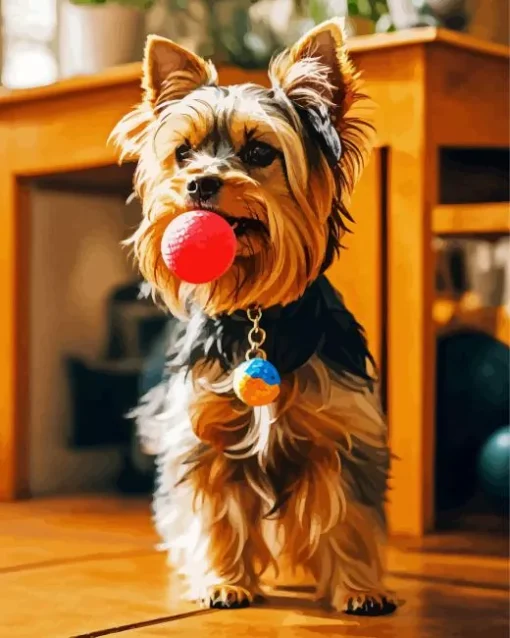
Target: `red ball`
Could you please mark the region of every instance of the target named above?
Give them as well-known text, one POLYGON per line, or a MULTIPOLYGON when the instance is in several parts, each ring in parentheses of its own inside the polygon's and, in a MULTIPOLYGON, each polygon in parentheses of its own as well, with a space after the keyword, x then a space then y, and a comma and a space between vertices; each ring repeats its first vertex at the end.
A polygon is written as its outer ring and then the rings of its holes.
POLYGON ((163 259, 168 268, 178 277, 184 281, 195 284, 208 283, 222 276, 231 266, 235 258, 237 245, 236 237, 232 228, 224 218, 214 212, 202 210, 196 210, 179 215, 168 225, 162 238, 161 249, 163 259))

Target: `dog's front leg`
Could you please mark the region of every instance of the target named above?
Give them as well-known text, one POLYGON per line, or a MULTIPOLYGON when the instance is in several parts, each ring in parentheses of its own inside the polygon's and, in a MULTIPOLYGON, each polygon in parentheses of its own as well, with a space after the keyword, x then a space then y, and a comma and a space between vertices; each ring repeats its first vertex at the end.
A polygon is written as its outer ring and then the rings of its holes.
POLYGON ((306 395, 289 411, 288 422, 298 432, 306 427, 309 432, 323 435, 322 441, 316 434, 319 443, 308 450, 301 474, 286 505, 284 521, 286 545, 294 564, 302 564, 312 572, 316 580, 318 597, 339 611, 362 615, 381 615, 390 613, 397 608, 393 595, 385 588, 382 555, 385 539, 384 505, 385 501, 389 454, 386 443, 386 426, 376 407, 376 399, 368 392, 354 392, 338 383, 333 377, 328 407, 314 411, 313 394, 306 395))
POLYGON ((196 394, 190 410, 190 418, 194 432, 207 448, 188 477, 188 487, 192 501, 189 506, 194 512, 194 524, 198 531, 200 551, 190 556, 187 564, 181 565, 181 572, 185 572, 190 586, 190 594, 206 605, 214 608, 246 606, 260 595, 259 576, 272 559, 265 543, 261 529, 261 509, 260 498, 246 482, 245 470, 249 461, 229 458, 225 453, 226 449, 245 435, 250 419, 249 409, 234 409, 233 397, 204 391, 196 394))
POLYGON ((266 551, 263 539, 259 529, 258 521, 260 516, 259 507, 254 497, 239 485, 225 485, 221 492, 209 493, 205 496, 204 509, 210 512, 210 517, 204 521, 204 542, 206 549, 202 570, 191 576, 191 586, 196 591, 202 605, 217 608, 246 607, 256 598, 260 596, 259 579, 261 568, 261 558, 266 551))
POLYGON ((381 542, 382 534, 374 512, 369 508, 348 500, 345 519, 324 535, 315 554, 310 561, 309 565, 317 580, 320 598, 337 610, 350 614, 370 616, 386 615, 396 610, 397 604, 392 593, 384 587, 384 571, 381 552, 383 546, 381 542))
POLYGON ((284 522, 287 549, 295 566, 301 564, 313 575, 317 588, 317 599, 335 610, 358 615, 384 615, 392 612, 397 608, 393 596, 384 586, 384 571, 381 552, 383 545, 384 533, 376 512, 371 508, 357 503, 327 460, 327 453, 324 453, 322 462, 310 465, 303 479, 297 486, 287 506, 284 522))

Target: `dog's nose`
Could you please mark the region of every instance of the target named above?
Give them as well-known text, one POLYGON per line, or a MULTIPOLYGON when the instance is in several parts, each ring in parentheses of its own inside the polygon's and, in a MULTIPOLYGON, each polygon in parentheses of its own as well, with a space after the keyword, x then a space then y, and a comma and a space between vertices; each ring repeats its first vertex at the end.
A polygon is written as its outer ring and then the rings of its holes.
POLYGON ((204 177, 196 178, 187 183, 187 191, 190 198, 194 201, 207 201, 217 194, 222 185, 222 180, 217 177, 205 176, 204 177))

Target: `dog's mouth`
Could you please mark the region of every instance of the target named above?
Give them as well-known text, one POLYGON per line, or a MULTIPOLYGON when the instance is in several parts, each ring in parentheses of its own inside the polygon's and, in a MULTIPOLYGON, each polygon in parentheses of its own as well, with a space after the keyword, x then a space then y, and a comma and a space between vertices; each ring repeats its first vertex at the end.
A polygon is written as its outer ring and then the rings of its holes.
POLYGON ((238 217, 229 215, 214 206, 208 206, 201 203, 200 208, 203 210, 208 210, 217 214, 227 221, 232 228, 235 234, 238 239, 254 234, 265 238, 269 237, 269 231, 266 225, 258 219, 254 217, 238 217))
POLYGON ((259 220, 254 218, 240 217, 235 217, 224 214, 220 212, 216 211, 219 214, 227 221, 234 231, 237 238, 241 238, 251 233, 268 236, 269 232, 265 224, 259 220))

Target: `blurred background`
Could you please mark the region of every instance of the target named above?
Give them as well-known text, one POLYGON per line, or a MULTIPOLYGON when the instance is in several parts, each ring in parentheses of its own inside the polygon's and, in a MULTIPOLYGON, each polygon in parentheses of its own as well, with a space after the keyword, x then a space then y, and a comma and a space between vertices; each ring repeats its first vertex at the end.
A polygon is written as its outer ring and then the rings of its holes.
MULTIPOLYGON (((162 363, 164 333, 171 320, 139 294, 139 282, 121 242, 137 225, 141 206, 129 196, 133 167, 116 168, 111 150, 103 151, 108 127, 136 101, 143 43, 147 32, 167 36, 214 60, 225 77, 241 81, 259 78, 274 52, 289 44, 315 24, 331 16, 344 16, 355 58, 382 103, 380 147, 355 202, 355 218, 361 217, 360 236, 374 242, 373 265, 360 273, 366 288, 345 279, 341 265, 331 273, 365 323, 382 369, 384 392, 396 395, 395 378, 388 374, 388 328, 391 309, 388 251, 388 208, 393 200, 389 178, 393 139, 403 138, 396 123, 411 104, 411 128, 458 120, 463 129, 454 144, 437 142, 424 157, 422 169, 435 171, 437 209, 429 247, 435 270, 435 295, 424 322, 433 326, 435 355, 423 393, 435 387, 430 438, 433 450, 427 453, 433 473, 416 480, 434 484, 434 530, 488 528, 505 533, 508 519, 509 390, 508 319, 510 296, 508 224, 508 127, 495 118, 489 135, 491 112, 505 112, 508 96, 505 49, 508 42, 508 0, 1 0, 0 117, 3 134, 0 155, 6 174, 17 174, 30 203, 24 209, 30 227, 25 274, 28 292, 18 291, 27 307, 25 337, 20 327, 18 357, 25 357, 28 393, 14 418, 13 432, 25 428, 23 460, 4 483, 4 497, 8 500, 27 492, 36 497, 76 493, 150 494, 153 484, 152 460, 140 452, 125 414, 158 379, 162 363), (423 125, 406 78, 407 64, 392 43, 411 43, 407 60, 417 53, 411 42, 435 40, 427 29, 436 27, 454 35, 427 59, 426 96, 430 96, 431 120, 423 125), (487 74, 491 89, 480 96, 475 89, 487 74), (372 313, 372 297, 379 305, 372 313)), ((402 197, 418 188, 422 176, 415 172, 401 190, 402 197)), ((365 258, 356 249, 355 233, 348 263, 365 258)), ((406 214, 413 215, 414 199, 410 196, 406 214)), ((410 305, 409 325, 419 322, 410 305)), ((4 454, 16 456, 15 447, 4 446, 4 454)), ((409 524, 413 533, 427 525, 409 524)), ((408 446, 420 445, 411 433, 408 446)), ((413 432, 415 416, 410 415, 409 432, 413 432)), ((3 201, 11 201, 9 193, 0 192, 3 201)))
POLYGON ((273 52, 291 43, 311 26, 333 16, 346 16, 349 35, 363 35, 389 32, 418 26, 440 26, 467 33, 482 39, 504 44, 508 43, 508 2, 504 0, 1 0, 3 50, 2 83, 9 88, 22 88, 43 85, 68 76, 85 73, 96 73, 108 67, 140 59, 145 34, 149 32, 169 37, 220 63, 234 64, 247 69, 266 67, 273 52))

